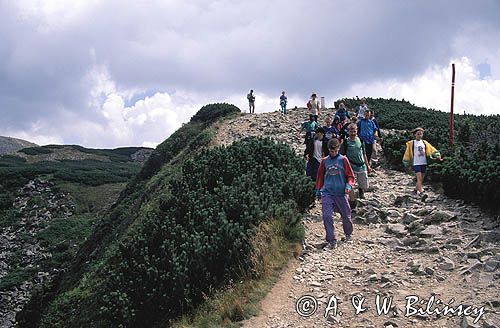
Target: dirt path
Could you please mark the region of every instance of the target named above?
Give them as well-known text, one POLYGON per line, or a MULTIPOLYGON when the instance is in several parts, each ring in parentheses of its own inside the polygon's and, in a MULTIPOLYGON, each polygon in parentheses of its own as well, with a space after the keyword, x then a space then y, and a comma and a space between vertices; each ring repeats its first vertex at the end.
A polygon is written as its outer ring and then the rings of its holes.
MULTIPOLYGON (((317 204, 304 219, 306 230, 305 250, 299 260, 292 260, 273 289, 262 302, 262 313, 244 322, 243 327, 478 327, 496 327, 500 325, 499 271, 500 267, 498 218, 489 217, 478 208, 436 193, 428 186, 428 197, 425 201, 411 196, 414 183, 411 176, 400 172, 379 168, 370 178, 371 187, 364 200, 360 201, 353 214, 355 227, 353 244, 340 243, 336 249, 326 251, 321 248, 324 238, 324 229, 320 214, 321 204, 317 204), (393 301, 386 314, 377 315, 376 297, 383 303, 384 299, 393 301), (365 310, 355 315, 355 305, 365 310), (327 305, 335 305, 335 299, 337 308, 326 311, 327 305), (455 314, 442 312, 447 308, 454 310, 455 314)), ((288 143, 300 154, 302 150, 298 129, 303 113, 293 113, 285 118, 277 113, 242 116, 219 130, 218 142, 227 144, 246 135, 267 135, 288 143)), ((335 217, 337 239, 344 237, 340 219, 335 217)))

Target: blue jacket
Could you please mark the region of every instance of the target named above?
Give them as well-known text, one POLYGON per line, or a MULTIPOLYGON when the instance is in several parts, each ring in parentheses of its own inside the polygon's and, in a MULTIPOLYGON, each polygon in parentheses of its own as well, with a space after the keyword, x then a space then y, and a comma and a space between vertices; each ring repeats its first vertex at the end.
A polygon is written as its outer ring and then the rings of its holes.
POLYGON ((337 110, 335 115, 340 117, 340 122, 345 122, 343 121, 347 118, 345 117, 350 118, 349 112, 345 109, 341 109, 337 110))
POLYGON ((358 123, 358 134, 360 139, 367 144, 374 144, 375 138, 375 131, 379 130, 378 129, 373 121, 374 120, 362 118, 358 123))

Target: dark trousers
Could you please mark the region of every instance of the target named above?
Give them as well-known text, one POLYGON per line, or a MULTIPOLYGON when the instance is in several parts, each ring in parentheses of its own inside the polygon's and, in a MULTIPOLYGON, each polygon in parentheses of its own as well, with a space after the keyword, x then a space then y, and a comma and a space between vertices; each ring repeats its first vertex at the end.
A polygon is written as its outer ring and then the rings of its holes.
POLYGON ((309 114, 309 116, 310 120, 314 120, 316 123, 318 120, 318 115, 309 114))
POLYGON ((365 144, 365 148, 368 161, 369 163, 370 161, 372 156, 373 150, 373 148, 374 144, 370 144, 364 143, 365 144))
POLYGON ((317 176, 320 163, 318 160, 313 157, 309 160, 308 161, 306 165, 306 176, 310 176, 313 181, 316 181, 317 176))

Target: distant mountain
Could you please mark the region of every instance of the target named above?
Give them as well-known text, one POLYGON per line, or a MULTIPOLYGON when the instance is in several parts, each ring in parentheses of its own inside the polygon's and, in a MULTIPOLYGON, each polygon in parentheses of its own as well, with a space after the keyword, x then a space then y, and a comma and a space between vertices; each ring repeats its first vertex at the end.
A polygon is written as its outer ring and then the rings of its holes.
POLYGON ((9 137, 0 136, 0 154, 13 153, 14 153, 21 149, 28 147, 37 147, 38 145, 27 141, 25 140, 9 137))

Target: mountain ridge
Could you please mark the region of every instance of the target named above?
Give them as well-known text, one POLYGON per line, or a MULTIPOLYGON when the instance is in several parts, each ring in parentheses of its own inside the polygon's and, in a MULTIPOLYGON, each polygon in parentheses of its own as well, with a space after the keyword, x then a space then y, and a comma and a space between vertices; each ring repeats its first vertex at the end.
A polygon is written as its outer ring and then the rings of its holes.
POLYGON ((4 136, 0 136, 0 155, 3 154, 7 154, 14 153, 24 148, 31 147, 38 147, 38 145, 29 141, 12 137, 4 136))
MULTIPOLYGON (((75 277, 68 276, 66 281, 61 284, 67 286, 57 291, 62 295, 57 302, 53 303, 51 311, 45 318, 45 323, 47 327, 54 322, 62 324, 65 311, 72 306, 72 302, 78 302, 86 297, 88 285, 78 285, 78 280, 90 266, 89 262, 98 261, 99 255, 110 251, 107 247, 109 241, 117 238, 131 226, 140 226, 135 220, 138 212, 143 211, 153 216, 169 209, 168 204, 164 199, 169 197, 168 193, 176 192, 163 187, 180 176, 180 165, 186 160, 187 156, 196 153, 204 147, 210 145, 215 146, 224 145, 228 147, 236 141, 249 136, 265 136, 290 146, 300 156, 303 148, 300 132, 300 123, 307 118, 305 109, 290 110, 290 114, 284 115, 277 112, 264 113, 256 115, 237 115, 225 117, 214 126, 204 123, 205 117, 200 121, 193 121, 177 131, 163 143, 159 145, 149 160, 134 180, 125 188, 120 197, 123 202, 116 202, 109 218, 99 223, 94 244, 90 243, 81 250, 79 259, 81 266, 76 268, 75 277), (68 288, 71 292, 63 295, 64 289, 75 284, 76 288, 68 288), (157 206, 159 212, 155 211, 148 212, 151 206, 157 206), (141 209, 142 202, 148 206, 141 209), (151 200, 153 205, 147 205, 151 200)), ((378 223, 388 217, 381 210, 368 203, 366 215, 361 218, 370 223, 378 223)), ((131 237, 124 240, 120 247, 126 250, 131 237)), ((402 178, 398 172, 398 181, 407 185, 408 177, 402 178)), ((395 227, 389 228, 398 233, 405 230, 399 226, 395 227)), ((72 323, 82 323, 76 318, 72 318, 72 323)), ((404 203, 408 197, 403 197, 398 200, 404 203)), ((334 114, 331 108, 324 113, 334 114)), ((398 152, 394 151, 394 158, 399 157, 398 152)), ((420 233, 419 229, 425 227, 420 225, 416 231, 420 233)), ((433 201, 440 201, 436 195, 433 201)), ((472 212, 477 215, 477 209, 472 212)), ((83 309, 83 314, 89 309, 83 309)), ((416 205, 413 201, 409 205, 416 205)))

